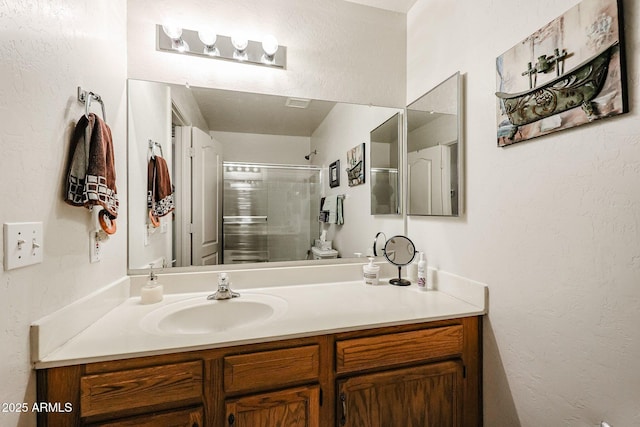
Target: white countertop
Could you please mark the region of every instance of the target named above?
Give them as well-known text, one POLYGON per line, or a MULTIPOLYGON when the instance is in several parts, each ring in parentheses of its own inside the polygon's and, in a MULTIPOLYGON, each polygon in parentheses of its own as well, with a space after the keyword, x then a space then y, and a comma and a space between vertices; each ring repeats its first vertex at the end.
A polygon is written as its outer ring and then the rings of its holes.
POLYGON ((383 284, 376 286, 365 285, 361 280, 320 284, 291 285, 236 289, 249 300, 250 295, 266 294, 286 300, 286 310, 277 318, 250 326, 207 334, 181 334, 169 335, 150 332, 141 326, 141 320, 150 313, 170 304, 191 298, 205 299, 212 291, 167 294, 159 304, 141 305, 139 296, 131 296, 54 350, 33 360, 36 369, 187 351, 199 350, 364 329, 480 315, 485 314, 487 293, 485 285, 464 283, 456 275, 452 285, 447 285, 447 280, 440 279, 439 288, 448 290, 426 291, 418 289, 416 285, 400 287, 383 284))

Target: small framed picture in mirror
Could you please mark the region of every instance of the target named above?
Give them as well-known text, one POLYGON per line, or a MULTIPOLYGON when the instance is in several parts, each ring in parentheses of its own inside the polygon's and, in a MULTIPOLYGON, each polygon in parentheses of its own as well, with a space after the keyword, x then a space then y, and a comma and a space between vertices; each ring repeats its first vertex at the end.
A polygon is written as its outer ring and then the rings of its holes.
POLYGON ((336 187, 340 185, 340 174, 339 172, 340 162, 341 161, 337 160, 330 164, 329 169, 329 184, 331 188, 332 188, 336 187))
POLYGON ((365 159, 364 161, 365 144, 361 143, 347 152, 347 164, 348 186, 356 186, 365 183, 365 159))

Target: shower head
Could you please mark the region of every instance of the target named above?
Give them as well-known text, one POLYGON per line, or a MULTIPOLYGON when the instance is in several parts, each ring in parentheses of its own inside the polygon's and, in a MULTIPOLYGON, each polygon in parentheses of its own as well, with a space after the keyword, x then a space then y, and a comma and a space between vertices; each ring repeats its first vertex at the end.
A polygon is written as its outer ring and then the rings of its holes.
POLYGON ((314 150, 307 155, 305 157, 306 160, 310 160, 310 159, 312 155, 316 155, 317 154, 317 150, 314 150))

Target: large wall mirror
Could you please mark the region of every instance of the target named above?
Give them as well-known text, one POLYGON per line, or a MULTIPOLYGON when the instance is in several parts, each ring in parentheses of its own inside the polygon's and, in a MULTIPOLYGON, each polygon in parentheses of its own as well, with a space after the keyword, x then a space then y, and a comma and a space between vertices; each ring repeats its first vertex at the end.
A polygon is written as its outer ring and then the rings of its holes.
POLYGON ((462 213, 463 191, 463 161, 464 145, 462 135, 462 77, 458 72, 412 103, 407 108, 407 172, 408 176, 407 213, 413 215, 458 216, 462 213))
POLYGON ((401 213, 401 177, 399 173, 399 161, 402 138, 402 114, 398 113, 370 132, 371 150, 371 164, 370 171, 371 193, 371 215, 392 214, 396 215, 401 213))
POLYGON ((346 152, 357 144, 365 142, 368 152, 370 131, 400 113, 402 109, 340 103, 135 80, 129 80, 128 87, 128 249, 130 271, 139 272, 153 264, 157 267, 190 267, 234 264, 239 268, 255 263, 286 263, 343 262, 327 258, 313 260, 311 248, 324 230, 340 259, 352 258, 358 253, 366 254, 372 237, 380 230, 398 234, 404 232, 402 219, 371 216, 369 212, 370 182, 354 187, 347 186, 346 171, 340 170, 343 185, 330 189, 327 177, 328 166, 337 159, 346 164, 346 152), (344 225, 319 223, 321 198, 331 196, 344 198, 344 225))

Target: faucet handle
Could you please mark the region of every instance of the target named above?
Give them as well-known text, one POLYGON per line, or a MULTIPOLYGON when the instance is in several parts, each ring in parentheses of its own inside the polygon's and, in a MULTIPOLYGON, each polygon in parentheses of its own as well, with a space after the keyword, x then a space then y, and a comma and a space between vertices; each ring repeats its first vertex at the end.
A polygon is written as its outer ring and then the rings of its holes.
POLYGON ((218 277, 218 287, 219 291, 225 292, 228 291, 230 283, 229 284, 229 279, 227 273, 220 273, 218 277))

